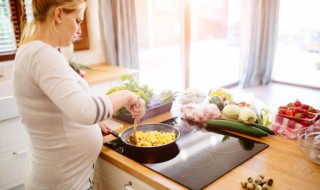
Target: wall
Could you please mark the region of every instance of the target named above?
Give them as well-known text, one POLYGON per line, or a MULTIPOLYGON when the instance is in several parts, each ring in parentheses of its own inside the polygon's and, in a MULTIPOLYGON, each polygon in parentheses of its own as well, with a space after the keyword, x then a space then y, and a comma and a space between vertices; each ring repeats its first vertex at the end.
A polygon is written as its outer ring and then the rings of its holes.
POLYGON ((103 53, 103 47, 102 43, 100 30, 99 15, 99 10, 98 1, 96 0, 88 0, 87 12, 86 16, 87 16, 88 25, 88 29, 90 48, 89 50, 79 51, 75 52, 75 56, 74 57, 75 61, 81 62, 81 63, 90 65, 91 64, 104 62, 105 60, 103 53))

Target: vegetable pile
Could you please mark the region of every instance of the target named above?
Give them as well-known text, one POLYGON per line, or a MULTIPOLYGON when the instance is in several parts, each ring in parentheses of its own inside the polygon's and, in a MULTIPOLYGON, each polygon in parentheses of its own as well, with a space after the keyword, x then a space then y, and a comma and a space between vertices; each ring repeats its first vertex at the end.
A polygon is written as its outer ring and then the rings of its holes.
MULTIPOLYGON (((159 95, 154 94, 153 89, 152 89, 147 85, 140 85, 137 83, 132 75, 122 75, 121 77, 122 85, 117 86, 112 88, 106 93, 107 95, 122 90, 128 90, 134 93, 140 97, 144 100, 146 104, 146 108, 149 109, 160 105, 166 103, 173 101, 174 101, 178 93, 170 90, 166 90, 162 91, 159 95)), ((122 114, 128 114, 130 113, 127 109, 123 107, 115 113, 114 112, 115 115, 122 114)))
POLYGON ((262 137, 276 134, 267 126, 272 123, 269 119, 269 110, 264 108, 258 108, 251 104, 243 101, 239 102, 235 102, 232 97, 234 97, 229 93, 227 93, 225 89, 220 88, 215 90, 210 93, 210 97, 207 97, 207 101, 200 104, 192 103, 185 104, 181 106, 182 117, 187 120, 201 123, 206 125, 208 130, 214 129, 231 131, 244 134, 255 137, 262 137))

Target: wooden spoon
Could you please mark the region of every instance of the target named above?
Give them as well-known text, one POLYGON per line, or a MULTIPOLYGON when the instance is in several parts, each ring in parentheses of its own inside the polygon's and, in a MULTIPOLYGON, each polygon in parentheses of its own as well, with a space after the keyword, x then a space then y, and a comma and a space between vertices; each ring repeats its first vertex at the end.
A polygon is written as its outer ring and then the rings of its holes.
POLYGON ((130 136, 129 139, 130 137, 130 142, 135 145, 137 144, 136 127, 137 129, 137 119, 134 120, 133 132, 130 136))
MULTIPOLYGON (((136 127, 137 129, 137 120, 135 117, 134 120, 133 131, 132 135, 129 136, 130 142, 135 145, 137 144, 136 127)), ((139 96, 138 99, 136 103, 136 106, 138 106, 140 98, 139 96)))

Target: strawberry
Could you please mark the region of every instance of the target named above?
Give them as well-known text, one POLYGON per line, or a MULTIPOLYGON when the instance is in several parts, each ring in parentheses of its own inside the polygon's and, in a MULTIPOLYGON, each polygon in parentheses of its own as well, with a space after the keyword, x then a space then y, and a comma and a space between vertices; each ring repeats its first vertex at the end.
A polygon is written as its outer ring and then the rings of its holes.
POLYGON ((293 103, 289 103, 285 106, 289 107, 293 107, 295 105, 293 103))
POLYGON ((287 110, 286 113, 287 116, 293 117, 293 111, 291 110, 287 110))
POLYGON ((304 116, 308 116, 309 114, 309 112, 307 110, 303 109, 302 112, 304 116))
POLYGON ((308 105, 304 104, 301 104, 301 108, 307 110, 308 109, 308 105))
POLYGON ((309 126, 309 122, 306 120, 299 122, 301 124, 305 126, 309 126))
POLYGON ((314 117, 314 115, 308 115, 309 120, 310 119, 313 119, 314 117))
POLYGON ((280 109, 278 112, 278 114, 282 114, 285 115, 286 114, 286 110, 284 109, 280 109))
POLYGON ((295 107, 293 110, 293 111, 295 114, 298 113, 302 113, 302 110, 304 110, 300 107, 295 107))
POLYGON ((301 103, 297 98, 295 102, 294 103, 295 108, 296 107, 300 107, 301 105, 301 103))
POLYGON ((278 110, 286 110, 288 108, 285 106, 280 106, 279 105, 278 110))
POLYGON ((301 118, 301 115, 303 114, 297 113, 293 116, 296 118, 301 118))
POLYGON ((316 116, 312 113, 308 113, 310 114, 307 116, 309 119, 312 119, 316 116))
POLYGON ((300 113, 300 118, 302 119, 307 117, 304 113, 300 113))
POLYGON ((311 106, 309 106, 308 109, 309 112, 315 112, 315 109, 311 106))

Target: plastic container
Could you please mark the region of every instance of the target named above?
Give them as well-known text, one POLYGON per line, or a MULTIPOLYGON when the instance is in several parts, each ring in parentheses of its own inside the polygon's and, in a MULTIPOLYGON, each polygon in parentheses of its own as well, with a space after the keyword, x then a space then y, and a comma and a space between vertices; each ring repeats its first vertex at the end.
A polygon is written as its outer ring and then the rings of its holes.
POLYGON ((201 91, 197 89, 189 89, 191 88, 187 89, 183 92, 182 93, 180 97, 180 103, 183 104, 187 104, 192 103, 199 104, 203 102, 207 97, 206 94, 201 91))
MULTIPOLYGON (((169 103, 162 104, 158 106, 154 107, 150 109, 147 109, 145 115, 140 120, 142 121, 155 116, 162 114, 171 110, 173 102, 167 102, 169 103)), ((131 114, 120 114, 118 115, 114 115, 113 117, 119 120, 132 124, 134 123, 134 119, 131 114)))
POLYGON ((296 118, 285 115, 279 114, 276 115, 275 122, 282 124, 285 117, 291 121, 287 122, 287 127, 292 128, 294 128, 296 124, 300 124, 306 127, 310 126, 314 124, 318 117, 318 114, 313 113, 314 115, 314 117, 312 119, 308 118, 296 118))

